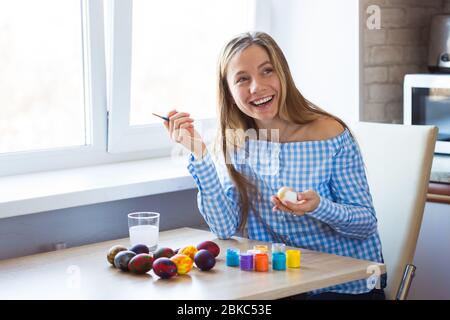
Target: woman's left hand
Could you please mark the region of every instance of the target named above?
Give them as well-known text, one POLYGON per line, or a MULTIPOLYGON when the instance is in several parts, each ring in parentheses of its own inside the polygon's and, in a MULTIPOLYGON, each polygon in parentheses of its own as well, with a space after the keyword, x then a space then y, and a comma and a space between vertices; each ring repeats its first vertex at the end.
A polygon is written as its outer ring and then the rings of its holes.
POLYGON ((320 202, 320 197, 315 191, 311 190, 306 191, 297 193, 297 203, 294 203, 287 201, 282 202, 276 195, 271 198, 272 202, 276 205, 273 207, 273 211, 279 210, 289 212, 289 213, 301 216, 308 212, 314 211, 318 206, 320 202))

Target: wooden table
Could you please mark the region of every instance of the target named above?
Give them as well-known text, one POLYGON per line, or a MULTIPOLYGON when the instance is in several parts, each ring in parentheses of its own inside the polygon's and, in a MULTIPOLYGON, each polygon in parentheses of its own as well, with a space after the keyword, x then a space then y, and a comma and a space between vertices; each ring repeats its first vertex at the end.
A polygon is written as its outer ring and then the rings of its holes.
POLYGON ((383 274, 386 266, 376 263, 302 249, 301 268, 283 271, 255 272, 248 272, 225 265, 226 247, 237 247, 243 250, 252 249, 255 244, 271 244, 235 237, 229 240, 218 240, 212 233, 190 228, 181 228, 160 233, 160 246, 167 246, 173 248, 196 244, 205 240, 213 240, 220 245, 221 251, 214 268, 206 273, 194 268, 188 274, 168 279, 161 279, 152 272, 142 275, 136 275, 113 268, 106 260, 107 250, 118 243, 129 247, 129 238, 104 242, 18 258, 0 261, 0 299, 175 299, 186 300, 223 299, 276 299, 354 280, 366 278, 370 275, 367 271, 370 265, 378 265, 383 274))

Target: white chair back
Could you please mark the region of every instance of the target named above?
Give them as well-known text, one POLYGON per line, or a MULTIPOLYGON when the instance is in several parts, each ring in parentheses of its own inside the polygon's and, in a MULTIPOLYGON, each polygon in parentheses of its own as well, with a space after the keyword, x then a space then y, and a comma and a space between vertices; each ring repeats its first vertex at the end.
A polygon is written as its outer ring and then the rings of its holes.
POLYGON ((356 138, 361 150, 366 168, 366 173, 378 220, 378 229, 381 237, 383 254, 387 270, 387 285, 385 292, 387 299, 395 299, 403 274, 404 269, 407 264, 412 264, 423 215, 427 192, 437 132, 437 128, 433 126, 421 126, 369 123, 359 122, 350 128, 356 138))

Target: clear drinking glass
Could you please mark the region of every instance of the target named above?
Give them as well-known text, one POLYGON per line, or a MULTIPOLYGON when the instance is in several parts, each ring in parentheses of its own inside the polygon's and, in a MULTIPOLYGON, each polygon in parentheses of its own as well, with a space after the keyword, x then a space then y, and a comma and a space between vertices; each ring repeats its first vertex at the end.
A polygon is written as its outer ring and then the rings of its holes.
POLYGON ((129 228, 130 242, 132 246, 136 244, 144 244, 148 246, 150 251, 155 251, 158 245, 159 233, 159 226, 160 214, 156 212, 135 212, 128 214, 128 224, 129 228))

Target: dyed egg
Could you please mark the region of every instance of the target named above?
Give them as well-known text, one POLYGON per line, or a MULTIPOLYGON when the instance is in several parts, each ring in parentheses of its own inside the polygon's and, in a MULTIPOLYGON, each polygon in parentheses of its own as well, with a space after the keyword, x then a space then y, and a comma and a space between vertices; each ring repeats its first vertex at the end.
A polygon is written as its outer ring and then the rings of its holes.
POLYGON ((170 258, 175 254, 173 250, 171 248, 165 247, 161 247, 155 251, 153 255, 155 259, 157 259, 163 257, 170 258))
POLYGON ((144 253, 148 254, 149 252, 149 247, 144 244, 137 244, 133 246, 128 250, 135 252, 136 254, 140 254, 144 253))
POLYGON ((131 259, 137 255, 133 252, 128 250, 126 251, 121 251, 116 255, 114 259, 114 263, 115 267, 120 269, 123 271, 128 271, 128 265, 131 259))
POLYGON ((278 198, 282 201, 288 201, 294 203, 298 202, 297 201, 297 193, 292 189, 294 188, 285 187, 281 187, 283 188, 280 188, 277 194, 278 198))
POLYGON ((188 256, 193 260, 194 260, 195 255, 197 252, 198 251, 196 247, 194 246, 187 246, 182 248, 177 252, 180 254, 184 254, 188 256))
POLYGON ((114 259, 117 254, 118 253, 122 251, 126 251, 127 249, 127 248, 121 245, 116 245, 112 247, 108 250, 107 257, 108 262, 114 266, 114 259))
POLYGON ((172 277, 176 275, 177 273, 177 267, 175 263, 168 258, 166 257, 162 257, 155 260, 154 259, 153 266, 153 270, 156 275, 164 279, 167 279, 172 277))
POLYGON ((193 260, 188 256, 184 254, 177 254, 170 258, 171 262, 172 261, 176 264, 177 268, 177 273, 180 275, 188 273, 192 268, 193 266, 193 260))
POLYGON ((152 255, 150 254, 145 253, 141 253, 133 257, 129 262, 128 267, 129 271, 130 271, 137 274, 142 274, 146 273, 152 269, 152 267, 154 259, 152 255))
POLYGON ((200 250, 204 249, 209 251, 214 257, 216 257, 218 256, 220 252, 220 248, 215 242, 211 241, 206 241, 202 242, 197 245, 197 249, 200 250))
POLYGON ((199 269, 203 271, 207 271, 211 269, 215 266, 216 260, 214 256, 208 250, 202 249, 195 254, 194 260, 196 265, 199 269))

